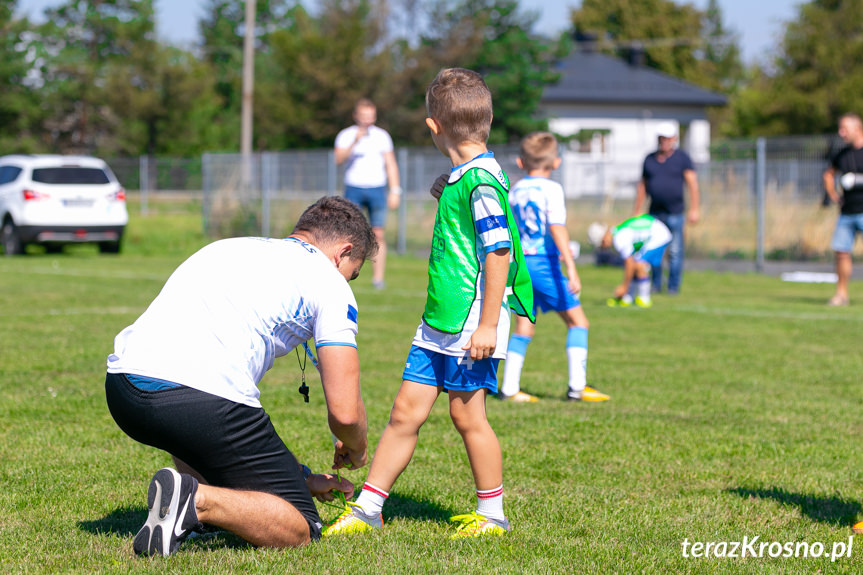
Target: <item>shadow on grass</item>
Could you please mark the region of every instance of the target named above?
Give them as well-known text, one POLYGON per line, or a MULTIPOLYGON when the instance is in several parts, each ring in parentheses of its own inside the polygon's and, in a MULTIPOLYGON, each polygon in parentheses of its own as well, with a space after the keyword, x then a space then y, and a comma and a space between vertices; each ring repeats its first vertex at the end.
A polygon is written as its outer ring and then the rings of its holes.
MULTIPOLYGON (((97 535, 112 534, 122 538, 127 538, 131 541, 146 520, 148 511, 146 507, 122 507, 117 509, 100 519, 88 521, 78 521, 78 527, 82 530, 97 535)), ((200 550, 218 548, 239 548, 250 547, 250 543, 229 532, 214 529, 203 534, 192 534, 182 545, 188 547, 193 547, 200 550)))
POLYGON ((123 537, 131 537, 135 535, 147 517, 148 511, 146 507, 141 506, 129 507, 128 506, 116 509, 104 517, 100 519, 78 522, 78 527, 84 531, 96 534, 113 534, 123 537))
POLYGON ((387 500, 385 514, 386 518, 405 518, 446 522, 456 513, 446 509, 435 503, 425 500, 419 500, 400 496, 392 492, 387 500))
POLYGON ((782 301, 788 303, 812 305, 825 310, 836 309, 826 305, 832 294, 827 294, 826 296, 817 296, 787 295, 781 298, 782 301))
POLYGON ((743 498, 758 499, 771 499, 787 506, 797 506, 803 515, 814 521, 830 524, 839 527, 847 526, 855 523, 863 508, 860 502, 847 500, 837 496, 823 497, 807 494, 794 493, 778 487, 755 489, 738 487, 725 490, 743 498))

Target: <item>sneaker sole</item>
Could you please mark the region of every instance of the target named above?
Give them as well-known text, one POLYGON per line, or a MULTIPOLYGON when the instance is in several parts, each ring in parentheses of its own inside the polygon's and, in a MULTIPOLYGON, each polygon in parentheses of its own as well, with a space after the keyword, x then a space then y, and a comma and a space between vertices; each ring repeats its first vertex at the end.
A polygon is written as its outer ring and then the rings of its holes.
MULTIPOLYGON (((462 530, 461 528, 454 534, 450 536, 450 539, 457 540, 457 539, 472 538, 490 536, 505 536, 511 529, 511 525, 507 519, 503 525, 492 519, 487 519, 476 529, 472 530, 466 529, 462 530)), ((455 518, 450 518, 451 521, 455 518)))
POLYGON ((599 402, 611 400, 610 396, 599 396, 601 397, 593 396, 587 396, 575 397, 567 395, 567 401, 578 402, 599 402))
POLYGON ((136 535, 133 544, 133 551, 139 555, 151 555, 156 554, 167 556, 174 553, 190 530, 182 528, 182 523, 185 518, 191 492, 183 505, 183 510, 181 514, 180 503, 182 478, 178 472, 169 468, 163 468, 156 473, 150 483, 148 490, 148 517, 144 525, 136 535), (185 533, 175 534, 175 527, 177 522, 185 533))
POLYGON ((360 509, 358 505, 350 503, 346 509, 353 510, 347 514, 343 514, 322 530, 321 536, 326 537, 334 535, 345 535, 357 533, 364 533, 378 529, 382 529, 384 522, 381 514, 376 517, 370 517, 356 510, 360 509))
POLYGON ((539 402, 539 398, 523 392, 520 392, 512 396, 499 396, 500 399, 505 402, 518 403, 534 403, 539 402))

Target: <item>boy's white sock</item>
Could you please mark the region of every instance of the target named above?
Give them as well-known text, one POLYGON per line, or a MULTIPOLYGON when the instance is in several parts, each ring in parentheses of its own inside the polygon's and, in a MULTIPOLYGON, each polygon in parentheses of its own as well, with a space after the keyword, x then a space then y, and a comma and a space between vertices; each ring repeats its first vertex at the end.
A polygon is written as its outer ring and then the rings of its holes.
POLYGON ((586 370, 588 329, 576 326, 569 329, 567 336, 566 351, 568 360, 569 372, 569 389, 574 392, 579 392, 583 390, 586 385, 586 370))
POLYGON ((389 493, 368 483, 365 483, 362 490, 355 503, 361 508, 366 515, 371 516, 375 516, 380 514, 384 503, 388 497, 389 493))
POLYGON ((642 279, 636 279, 634 283, 635 283, 636 287, 637 295, 640 299, 646 302, 650 302, 651 298, 651 287, 650 282, 648 278, 642 279))
POLYGON ((481 515, 487 518, 503 522, 506 518, 503 509, 503 492, 502 485, 497 488, 486 491, 476 490, 477 498, 477 514, 481 515))
POLYGON ((514 395, 520 391, 520 376, 523 366, 527 349, 532 338, 515 334, 509 340, 504 367, 504 376, 500 391, 503 396, 509 397, 514 395))

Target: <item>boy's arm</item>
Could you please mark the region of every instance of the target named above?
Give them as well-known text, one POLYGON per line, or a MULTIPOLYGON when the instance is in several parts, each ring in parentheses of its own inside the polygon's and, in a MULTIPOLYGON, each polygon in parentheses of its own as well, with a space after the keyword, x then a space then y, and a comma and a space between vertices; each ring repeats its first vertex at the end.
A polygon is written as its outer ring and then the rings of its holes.
POLYGON ((564 225, 556 224, 549 225, 549 227, 552 238, 560 254, 565 267, 567 276, 569 281, 569 288, 572 293, 578 293, 582 290, 579 276, 577 272, 575 263, 569 246, 570 238, 568 231, 564 225))
POLYGON ((470 351, 470 357, 474 360, 486 359, 492 355, 496 347, 497 327, 500 320, 501 309, 509 270, 509 248, 500 248, 486 255, 484 268, 485 284, 479 325, 472 335, 467 345, 462 348, 470 351))
POLYGON ((615 290, 614 295, 617 298, 621 298, 629 292, 631 282, 634 277, 637 268, 635 260, 633 256, 628 256, 624 262, 624 272, 623 283, 618 286, 615 290))

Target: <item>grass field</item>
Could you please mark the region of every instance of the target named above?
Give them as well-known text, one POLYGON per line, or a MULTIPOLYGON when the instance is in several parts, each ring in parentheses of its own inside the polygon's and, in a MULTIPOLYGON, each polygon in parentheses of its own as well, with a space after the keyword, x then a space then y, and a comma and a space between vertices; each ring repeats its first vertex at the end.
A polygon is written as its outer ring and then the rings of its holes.
MULTIPOLYGON (((863 425, 860 338, 863 327, 863 304, 840 310, 825 307, 831 286, 782 283, 773 277, 690 272, 680 297, 658 296, 652 310, 606 308, 603 302, 619 278, 619 270, 582 265, 583 304, 591 322, 589 382, 614 397, 606 404, 584 405, 565 403, 564 325, 555 317, 541 316, 527 359, 522 387, 543 397, 536 405, 511 405, 489 398, 487 411, 504 449, 505 506, 515 528, 506 538, 452 542, 447 517, 474 508, 473 487, 464 450, 441 400, 422 431, 418 451, 383 511, 388 525, 381 533, 328 540, 297 550, 255 550, 228 535, 186 543, 173 558, 139 559, 131 552, 131 540, 146 515, 146 482, 170 457, 130 440, 114 425, 104 401, 104 366, 114 335, 144 310, 175 266, 203 242, 195 215, 179 213, 133 220, 124 255, 109 258, 83 246, 63 254, 0 258, 0 573, 642 573, 857 573, 863 571, 863 536, 842 558, 769 557, 723 558, 683 557, 683 542, 732 542, 758 537, 760 542, 823 544, 827 555, 851 536, 850 526, 863 516, 863 467, 858 448, 863 425)), ((373 446, 383 430, 424 300, 425 262, 413 257, 391 257, 387 292, 372 291, 368 269, 354 284, 359 303, 362 380, 373 446)), ((312 469, 323 470, 332 456, 321 391, 314 383, 308 406, 297 393, 300 373, 295 356, 282 357, 262 383, 262 400, 284 440, 312 469)), ((851 295, 863 303, 863 286, 854 282, 851 295)), ((366 477, 363 469, 347 475, 358 484, 366 477)), ((337 511, 322 506, 324 519, 332 519, 337 511)))

